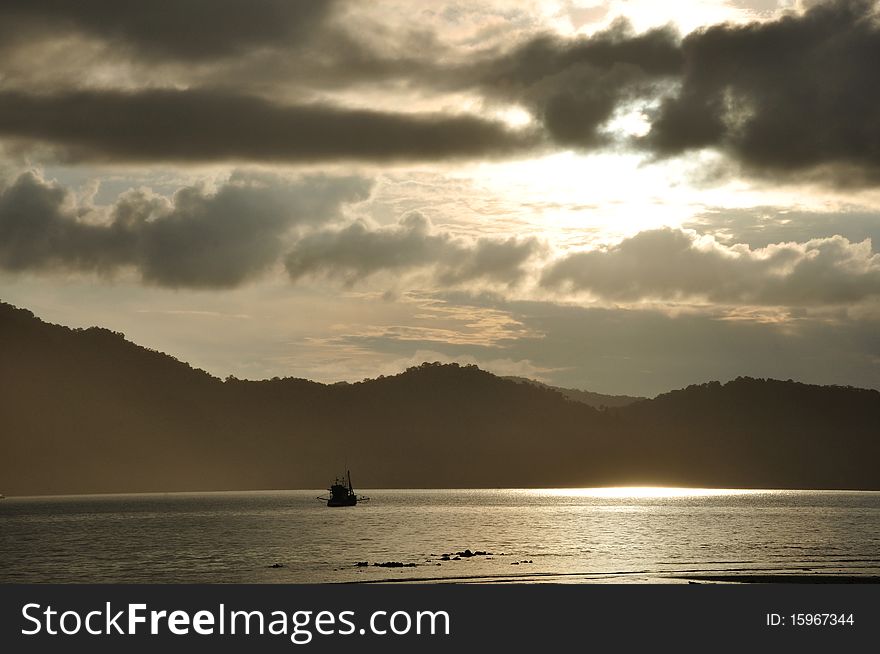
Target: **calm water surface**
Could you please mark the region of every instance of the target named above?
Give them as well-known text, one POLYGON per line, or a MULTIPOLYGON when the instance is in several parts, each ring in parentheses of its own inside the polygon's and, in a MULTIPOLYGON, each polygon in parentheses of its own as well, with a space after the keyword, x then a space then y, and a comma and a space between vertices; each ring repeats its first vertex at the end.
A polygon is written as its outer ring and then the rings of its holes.
POLYGON ((321 491, 305 491, 10 498, 0 501, 0 582, 328 582, 420 580, 598 582, 683 582, 681 575, 700 573, 746 574, 767 573, 880 575, 880 492, 806 491, 717 491, 673 489, 558 490, 371 490, 372 501, 353 507, 330 509, 314 499, 321 491), (441 562, 442 555, 469 549, 491 551, 492 555, 441 562), (416 563, 406 568, 355 567, 357 561, 416 563))

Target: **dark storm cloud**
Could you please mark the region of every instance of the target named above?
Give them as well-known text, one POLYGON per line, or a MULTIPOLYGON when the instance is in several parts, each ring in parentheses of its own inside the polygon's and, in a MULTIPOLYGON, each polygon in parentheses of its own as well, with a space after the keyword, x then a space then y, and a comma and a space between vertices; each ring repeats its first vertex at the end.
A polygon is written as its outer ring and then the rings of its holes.
POLYGON ((470 244, 454 239, 447 234, 434 232, 428 219, 418 213, 410 213, 394 226, 372 229, 360 221, 340 230, 321 231, 305 236, 297 242, 285 261, 289 276, 295 280, 311 275, 320 275, 343 280, 348 285, 380 272, 400 273, 420 269, 435 268, 437 283, 451 285, 480 279, 506 284, 518 281, 524 275, 523 266, 541 248, 535 239, 515 239, 497 240, 481 238, 470 244))
POLYGON ((69 192, 34 173, 24 173, 0 192, 0 268, 11 271, 58 269, 110 273, 127 266, 136 269, 147 283, 170 287, 211 288, 232 288, 258 275, 278 261, 286 245, 288 232, 296 225, 321 223, 337 217, 343 204, 363 200, 369 195, 370 183, 362 178, 317 176, 288 180, 271 176, 235 175, 215 191, 197 187, 182 187, 170 199, 143 191, 131 191, 120 196, 106 216, 99 216, 94 208, 77 206, 69 192))
POLYGON ((619 301, 700 299, 722 304, 790 306, 842 305, 880 296, 880 256, 871 251, 871 242, 853 243, 840 236, 810 240, 803 243, 781 243, 754 250, 743 244, 727 246, 710 239, 700 239, 684 231, 669 229, 643 231, 611 247, 567 255, 544 271, 541 282, 546 287, 589 292, 603 299, 619 301))
POLYGON ((217 91, 144 90, 139 92, 83 91, 52 95, 35 95, 9 91, 0 92, 0 134, 10 138, 44 142, 60 147, 69 158, 93 160, 158 161, 259 160, 265 161, 390 160, 416 160, 490 156, 513 153, 535 146, 535 135, 522 132, 512 132, 499 123, 474 117, 399 113, 341 108, 318 104, 283 106, 258 98, 217 91))
POLYGON ((118 46, 135 48, 141 55, 189 60, 198 60, 236 55, 248 50, 276 45, 290 46, 308 38, 316 27, 325 20, 336 2, 329 0, 162 0, 129 1, 118 0, 4 0, 0 5, 0 33, 6 41, 43 35, 57 35, 78 32, 104 39, 118 46))
POLYGON ((487 96, 523 104, 532 112, 556 143, 568 147, 591 147, 602 143, 600 128, 620 105, 656 93, 656 83, 670 80, 680 73, 682 61, 677 34, 669 29, 655 29, 636 36, 626 23, 617 23, 610 29, 588 38, 566 39, 557 36, 545 35, 532 38, 508 52, 477 64, 471 73, 477 77, 476 84, 487 96))
POLYGON ((827 179, 836 183, 859 183, 880 179, 880 86, 877 82, 877 63, 880 59, 880 29, 875 2, 868 0, 840 0, 817 4, 800 16, 790 15, 771 22, 742 25, 719 25, 700 30, 685 38, 682 47, 685 63, 680 92, 663 102, 645 142, 661 155, 673 155, 697 148, 719 148, 754 172, 782 175, 831 167, 839 170, 824 172, 827 179))

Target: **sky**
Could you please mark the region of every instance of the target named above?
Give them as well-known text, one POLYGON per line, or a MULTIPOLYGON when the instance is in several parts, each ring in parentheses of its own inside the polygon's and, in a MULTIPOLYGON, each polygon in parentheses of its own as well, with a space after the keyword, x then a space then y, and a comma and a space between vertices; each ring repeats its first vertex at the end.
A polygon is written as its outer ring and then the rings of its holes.
POLYGON ((0 7, 0 299, 29 309, 45 320, 72 326, 102 325, 217 375, 254 379, 292 376, 330 382, 388 375, 425 361, 475 363, 489 371, 605 393, 651 395, 690 384, 742 375, 880 388, 880 89, 880 10, 865 0, 508 1, 178 0, 174 2, 7 0, 0 7))

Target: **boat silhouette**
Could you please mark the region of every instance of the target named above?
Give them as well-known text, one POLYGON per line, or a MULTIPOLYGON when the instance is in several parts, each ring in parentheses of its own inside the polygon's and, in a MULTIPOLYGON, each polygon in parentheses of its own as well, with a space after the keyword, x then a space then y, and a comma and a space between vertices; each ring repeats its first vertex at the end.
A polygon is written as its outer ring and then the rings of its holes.
POLYGON ((369 497, 359 496, 354 492, 351 480, 350 471, 347 470, 345 478, 337 477, 328 490, 329 496, 319 496, 316 498, 326 502, 328 507, 354 506, 359 502, 368 501, 369 497))

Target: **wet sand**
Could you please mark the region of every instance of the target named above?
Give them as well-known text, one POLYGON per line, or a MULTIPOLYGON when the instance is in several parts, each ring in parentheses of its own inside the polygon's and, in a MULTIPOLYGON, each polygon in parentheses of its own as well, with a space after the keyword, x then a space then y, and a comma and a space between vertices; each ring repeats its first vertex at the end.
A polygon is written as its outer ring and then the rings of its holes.
POLYGON ((865 576, 818 574, 762 574, 758 575, 705 575, 681 577, 676 578, 690 582, 705 583, 774 583, 797 584, 876 584, 880 583, 880 577, 874 576, 865 576))

